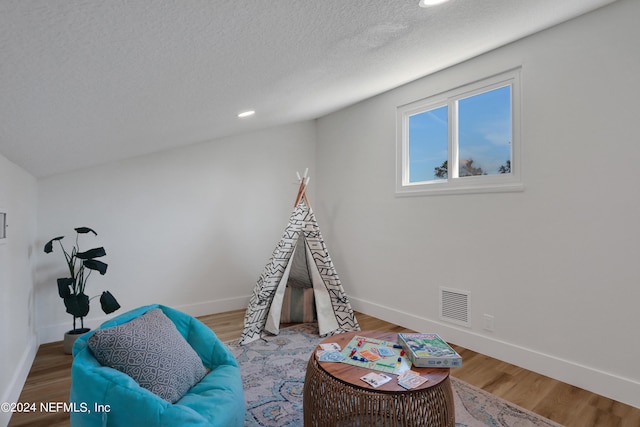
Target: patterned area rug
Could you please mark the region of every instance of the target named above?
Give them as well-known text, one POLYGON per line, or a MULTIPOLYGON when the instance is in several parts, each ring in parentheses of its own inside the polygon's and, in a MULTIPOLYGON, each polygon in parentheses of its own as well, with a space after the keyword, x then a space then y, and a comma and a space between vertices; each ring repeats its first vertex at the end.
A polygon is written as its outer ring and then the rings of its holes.
MULTIPOLYGON (((228 344, 240 365, 247 407, 245 426, 250 427, 260 426, 267 427, 298 427, 303 425, 302 408, 304 379, 308 360, 313 350, 321 340, 317 334, 317 326, 313 324, 301 324, 280 330, 279 336, 269 336, 240 347, 236 340, 228 344)), ((454 392, 456 427, 561 427, 560 425, 501 399, 493 395, 455 378, 451 377, 454 392)))

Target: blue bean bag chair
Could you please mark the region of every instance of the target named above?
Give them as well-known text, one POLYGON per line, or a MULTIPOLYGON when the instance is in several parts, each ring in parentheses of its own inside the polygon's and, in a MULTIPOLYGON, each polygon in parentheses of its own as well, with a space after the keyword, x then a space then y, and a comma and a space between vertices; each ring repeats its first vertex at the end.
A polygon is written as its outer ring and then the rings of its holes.
POLYGON ((79 337, 73 347, 72 382, 70 394, 71 412, 70 417, 72 427, 139 426, 168 426, 192 427, 215 426, 225 427, 244 426, 245 405, 240 372, 235 358, 210 328, 191 316, 171 308, 156 304, 135 309, 104 323, 98 328, 79 337), (160 381, 149 381, 149 375, 165 375, 160 381), (172 359, 156 361, 157 353, 162 353, 172 359), (101 364, 96 358, 107 360, 114 368, 101 364), (182 384, 185 379, 198 382, 191 386, 182 384), (171 382, 177 378, 180 385, 176 388, 171 382), (164 336, 168 336, 174 341, 166 341, 164 336))

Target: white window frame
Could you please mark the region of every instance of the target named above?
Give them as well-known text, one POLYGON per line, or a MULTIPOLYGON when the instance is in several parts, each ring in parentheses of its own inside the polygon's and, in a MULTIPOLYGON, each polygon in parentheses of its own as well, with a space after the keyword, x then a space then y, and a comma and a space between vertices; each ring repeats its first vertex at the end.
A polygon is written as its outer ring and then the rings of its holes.
POLYGON ((404 105, 397 107, 396 170, 396 196, 419 196, 430 195, 524 191, 521 155, 522 154, 520 88, 520 68, 517 68, 435 95, 404 105), (511 173, 501 174, 457 177, 458 160, 457 124, 455 104, 458 100, 505 86, 511 85, 512 128, 511 149, 511 173), (416 114, 443 106, 448 106, 448 163, 450 171, 448 179, 417 182, 409 182, 409 117, 416 114))

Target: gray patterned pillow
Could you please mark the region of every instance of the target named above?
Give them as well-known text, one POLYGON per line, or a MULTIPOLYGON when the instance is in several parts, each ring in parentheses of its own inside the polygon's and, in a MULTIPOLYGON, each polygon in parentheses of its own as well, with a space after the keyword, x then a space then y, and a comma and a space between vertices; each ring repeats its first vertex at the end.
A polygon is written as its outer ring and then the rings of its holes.
POLYGON ((101 364, 121 371, 133 378, 139 385, 171 403, 175 403, 194 385, 206 375, 206 369, 198 355, 179 332, 173 322, 159 309, 153 309, 141 316, 121 325, 98 330, 88 339, 88 345, 95 357, 101 364))

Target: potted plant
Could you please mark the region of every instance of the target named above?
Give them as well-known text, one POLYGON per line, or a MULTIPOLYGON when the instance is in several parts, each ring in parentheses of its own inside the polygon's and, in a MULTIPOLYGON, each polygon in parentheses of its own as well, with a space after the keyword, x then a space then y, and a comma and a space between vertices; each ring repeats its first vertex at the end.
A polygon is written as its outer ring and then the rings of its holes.
MULTIPOLYGON (((64 254, 69 271, 70 277, 58 278, 57 282, 59 295, 64 301, 66 312, 73 316, 73 329, 65 333, 64 342, 65 353, 70 354, 76 338, 91 329, 84 327, 83 321, 90 308, 90 301, 96 297, 89 298, 85 291, 86 284, 92 272, 97 271, 102 275, 106 274, 108 265, 96 259, 106 255, 104 248, 100 247, 80 252, 79 235, 91 233, 97 236, 95 231, 87 227, 75 228, 76 234, 76 241, 70 253, 66 251, 62 243, 63 235, 48 241, 44 248, 44 253, 52 253, 54 242, 58 242, 64 254), (79 328, 76 319, 80 320, 79 328)), ((120 305, 109 291, 105 291, 99 296, 102 309, 105 313, 109 314, 119 309, 120 305)))

